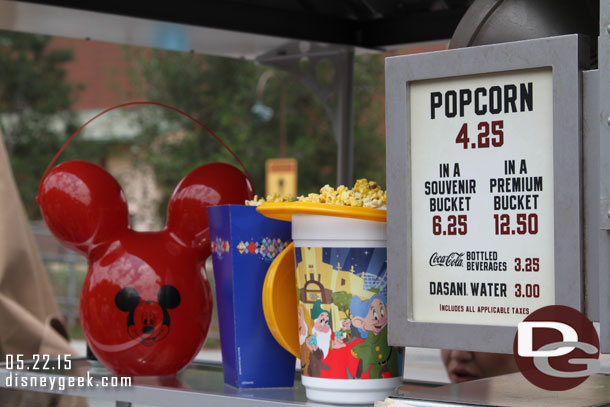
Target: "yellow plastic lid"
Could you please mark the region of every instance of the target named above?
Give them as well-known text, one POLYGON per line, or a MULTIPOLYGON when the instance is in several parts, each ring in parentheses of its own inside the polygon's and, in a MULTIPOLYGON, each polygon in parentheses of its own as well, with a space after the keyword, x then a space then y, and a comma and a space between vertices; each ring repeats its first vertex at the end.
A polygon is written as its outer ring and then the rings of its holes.
POLYGON ((280 345, 298 358, 300 351, 298 332, 298 322, 295 269, 294 244, 290 243, 273 261, 268 270, 264 283, 262 297, 264 314, 268 326, 273 336, 280 345))
POLYGON ((345 217, 382 222, 386 222, 387 211, 383 209, 379 209, 336 205, 320 203, 298 202, 284 202, 280 203, 264 203, 257 207, 257 211, 267 217, 280 220, 291 221, 294 214, 301 214, 320 215, 340 217, 345 217))

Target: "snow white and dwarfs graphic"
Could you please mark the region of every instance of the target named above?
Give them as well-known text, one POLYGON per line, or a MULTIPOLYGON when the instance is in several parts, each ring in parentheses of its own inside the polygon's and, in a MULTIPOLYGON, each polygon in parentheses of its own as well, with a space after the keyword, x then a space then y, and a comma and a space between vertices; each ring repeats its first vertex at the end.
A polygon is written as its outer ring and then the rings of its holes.
POLYGON ((398 351, 387 344, 387 268, 385 248, 299 248, 295 249, 298 296, 299 336, 302 370, 305 376, 341 379, 372 379, 397 377, 401 374, 398 351))

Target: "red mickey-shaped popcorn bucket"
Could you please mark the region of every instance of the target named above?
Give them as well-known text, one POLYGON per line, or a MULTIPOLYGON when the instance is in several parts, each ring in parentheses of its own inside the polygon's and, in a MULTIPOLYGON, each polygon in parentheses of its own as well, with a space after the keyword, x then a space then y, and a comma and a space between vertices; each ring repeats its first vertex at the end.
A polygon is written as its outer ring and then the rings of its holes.
POLYGON ((84 334, 95 357, 111 370, 120 375, 158 376, 175 374, 189 364, 204 343, 210 325, 213 305, 210 285, 203 270, 204 261, 210 254, 209 231, 206 207, 211 205, 240 204, 253 197, 253 188, 249 177, 233 166, 221 163, 211 163, 197 167, 184 177, 171 195, 166 228, 156 232, 137 232, 129 228, 126 198, 119 183, 102 167, 86 161, 75 160, 62 163, 50 169, 67 144, 88 124, 99 116, 117 108, 133 105, 155 105, 173 110, 191 119, 217 139, 241 163, 229 148, 203 125, 179 110, 154 102, 132 102, 110 108, 91 119, 69 138, 50 164, 41 182, 37 199, 44 219, 50 230, 61 243, 87 257, 90 266, 82 289, 80 312, 84 334))

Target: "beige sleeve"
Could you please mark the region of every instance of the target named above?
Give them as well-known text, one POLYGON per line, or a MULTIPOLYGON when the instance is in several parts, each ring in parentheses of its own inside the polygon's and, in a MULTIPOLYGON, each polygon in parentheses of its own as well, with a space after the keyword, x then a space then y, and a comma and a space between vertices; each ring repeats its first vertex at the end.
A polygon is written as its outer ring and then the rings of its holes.
POLYGON ((0 328, 0 354, 17 353, 28 355, 49 351, 68 353, 70 349, 60 313, 54 294, 28 222, 11 169, 1 133, 0 136, 0 328))

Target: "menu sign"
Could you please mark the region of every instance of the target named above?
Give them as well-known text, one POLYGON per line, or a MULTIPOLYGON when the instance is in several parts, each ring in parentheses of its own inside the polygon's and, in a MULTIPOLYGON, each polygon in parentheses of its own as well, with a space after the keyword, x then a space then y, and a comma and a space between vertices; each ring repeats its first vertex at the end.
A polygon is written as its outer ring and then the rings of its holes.
POLYGON ((551 67, 416 81, 409 86, 411 173, 411 294, 411 320, 418 322, 451 323, 515 326, 537 308, 555 303, 553 143, 553 77, 551 67))

